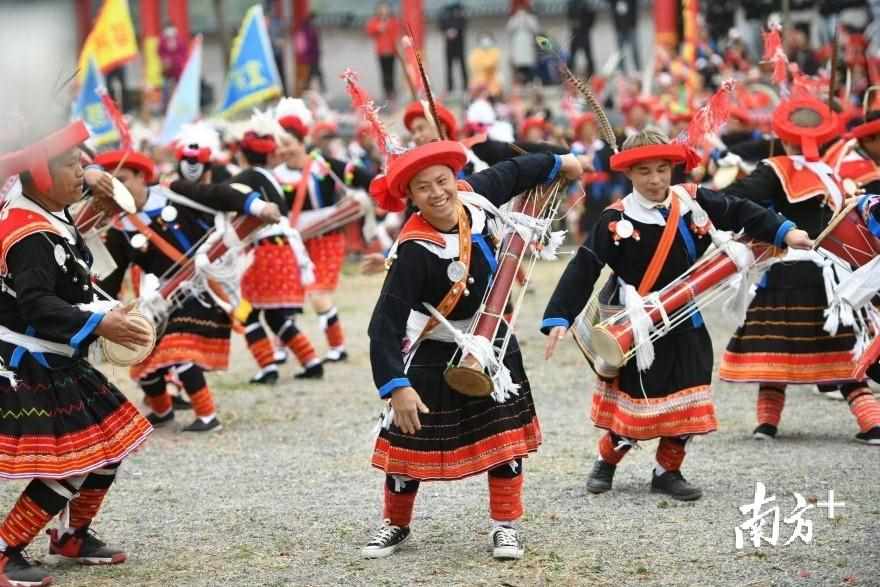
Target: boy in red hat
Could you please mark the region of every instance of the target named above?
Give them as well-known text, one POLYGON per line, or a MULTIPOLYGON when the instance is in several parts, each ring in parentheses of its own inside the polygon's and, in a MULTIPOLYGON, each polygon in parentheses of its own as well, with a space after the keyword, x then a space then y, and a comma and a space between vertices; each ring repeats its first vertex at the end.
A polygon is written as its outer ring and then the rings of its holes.
POLYGON ((92 258, 66 207, 82 199, 84 176, 78 146, 89 134, 80 120, 23 149, 0 157, 0 178, 20 174, 21 193, 7 201, 0 222, 0 326, 0 356, 3 368, 0 386, 0 460, 0 478, 31 480, 0 527, 0 585, 49 585, 53 581, 46 570, 34 564, 21 553, 51 519, 69 507, 60 528, 51 530, 49 553, 84 564, 112 564, 124 562, 127 554, 102 542, 89 528, 115 479, 121 461, 144 441, 153 428, 122 393, 88 362, 89 347, 100 337, 128 347, 151 344, 152 334, 129 317, 127 309, 98 298, 90 272, 92 258))
POLYGON ((380 207, 390 211, 403 211, 408 201, 417 209, 404 226, 368 330, 373 377, 381 398, 389 400, 391 410, 375 444, 372 465, 384 472, 385 523, 362 551, 368 559, 390 556, 409 538, 414 502, 421 481, 458 479, 488 472, 492 527, 490 538, 495 559, 519 559, 524 549, 514 524, 522 514, 523 458, 536 450, 542 438, 517 344, 512 341, 504 359, 520 392, 501 404, 490 398, 470 398, 448 387, 442 373, 458 347, 428 315, 424 302, 440 309, 451 322, 470 320, 479 310, 496 265, 491 229, 494 209, 521 193, 563 175, 569 179, 581 176, 582 166, 573 155, 534 154, 502 162, 459 183, 455 177, 466 163, 466 151, 454 141, 432 141, 400 154, 385 146, 386 137, 379 137, 388 156, 386 173, 373 180, 370 191, 380 207))
MULTIPOLYGON (((634 191, 602 212, 597 227, 566 268, 546 308, 541 330, 549 336, 546 353, 548 359, 586 304, 605 264, 613 268, 614 293, 602 303, 626 307, 633 321, 644 306, 644 297, 663 288, 691 268, 713 242, 704 236, 713 229, 712 224, 723 230, 743 230, 751 237, 780 246, 810 247, 811 243, 803 231, 795 229, 793 224, 749 201, 731 198, 691 184, 670 185, 675 164, 691 165, 696 156, 685 144, 671 144, 666 136, 651 128, 628 137, 619 153, 610 158, 612 169, 625 173, 632 183, 634 191)), ((611 489, 616 466, 636 442, 660 438, 650 490, 681 500, 697 500, 703 492, 680 474, 687 442, 692 436, 713 432, 717 427, 711 388, 713 354, 710 336, 698 311, 652 344, 648 342, 617 372, 597 367, 598 383, 592 398, 592 418, 595 425, 608 431, 600 437, 597 459, 587 481, 587 491, 600 494, 611 489)))
MULTIPOLYGON (((107 232, 106 243, 117 267, 102 283, 102 288, 114 297, 120 291, 123 278, 130 265, 137 265, 145 273, 165 280, 181 267, 179 258, 192 257, 213 223, 212 213, 229 211, 255 215, 269 222, 279 220, 278 208, 259 199, 257 193, 224 185, 202 186, 211 189, 209 194, 199 191, 193 183, 181 179, 172 183, 170 190, 155 184, 156 172, 154 163, 145 154, 118 150, 97 154, 96 162, 107 170, 114 172, 132 194, 139 212, 124 218, 107 232), (189 200, 181 199, 176 192, 185 195, 189 200)), ((225 370, 228 366, 231 325, 230 314, 216 303, 190 297, 170 309, 166 327, 152 353, 142 362, 131 368, 130 375, 145 392, 151 412, 147 417, 154 426, 165 426, 175 420, 172 399, 166 388, 166 378, 172 374, 179 380, 190 399, 196 419, 182 430, 186 432, 211 432, 223 428, 216 413, 214 397, 204 376, 205 371, 225 370)), ((196 158, 199 150, 187 145, 180 154, 186 155, 188 148, 196 158)), ((141 297, 157 293, 140 290, 141 297)))
MULTIPOLYGON (((757 424, 753 434, 756 439, 772 439, 776 437, 786 396, 787 384, 819 384, 832 389, 838 385, 860 427, 855 439, 863 443, 880 445, 880 405, 863 381, 852 381, 854 336, 852 328, 842 326, 834 337, 822 328, 825 322, 824 311, 828 305, 822 258, 813 252, 773 266, 760 284, 745 321, 734 334, 723 357, 719 375, 726 381, 758 383, 757 424)), ((782 141, 786 154, 767 159, 750 175, 727 188, 727 193, 754 201, 782 214, 796 222, 814 238, 826 228, 833 215, 844 206, 845 194, 840 176, 820 157, 820 148, 839 136, 842 130, 835 114, 817 98, 803 97, 781 103, 772 117, 774 132, 782 141)))

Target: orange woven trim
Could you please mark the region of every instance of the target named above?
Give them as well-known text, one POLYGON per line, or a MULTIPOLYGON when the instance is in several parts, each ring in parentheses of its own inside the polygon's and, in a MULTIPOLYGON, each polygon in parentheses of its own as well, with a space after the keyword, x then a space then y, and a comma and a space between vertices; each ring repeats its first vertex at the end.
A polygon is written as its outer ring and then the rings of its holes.
POLYGON ((159 344, 143 363, 133 366, 130 370, 130 375, 132 379, 138 380, 158 369, 184 363, 193 363, 205 370, 224 370, 228 368, 230 344, 229 338, 217 339, 186 333, 173 333, 165 336, 160 340, 159 344))
POLYGON ((306 288, 310 292, 323 292, 332 293, 338 288, 339 280, 345 257, 345 235, 341 233, 333 233, 310 239, 305 243, 308 254, 315 265, 315 282, 306 288))
POLYGON ((488 474, 490 513, 492 521, 515 521, 522 517, 524 510, 522 499, 524 475, 520 474, 512 478, 496 477, 488 474))
MULTIPOLYGON (((12 247, 20 241, 29 236, 41 232, 47 232, 55 234, 61 234, 49 223, 42 220, 37 220, 28 225, 12 228, 9 233, 4 234, 0 243, 0 252, 2 252, 2 257, 0 257, 0 273, 4 274, 8 273, 8 268, 6 262, 7 256, 12 247)), ((37 216, 34 214, 28 214, 31 216, 37 216)), ((1 230, 9 227, 2 227, 1 230)))
POLYGON ((778 383, 812 383, 835 382, 850 380, 854 365, 851 353, 847 351, 791 355, 783 353, 736 353, 726 350, 718 373, 723 380, 733 382, 778 383))
POLYGON ((792 203, 798 203, 825 194, 825 188, 820 178, 807 168, 796 170, 793 162, 788 156, 772 157, 766 160, 779 179, 784 189, 787 200, 792 203))
POLYGON ((260 368, 266 367, 270 364, 274 363, 274 349, 271 342, 266 338, 262 338, 248 345, 249 350, 260 368))
POLYGON ((82 528, 90 524, 97 514, 109 489, 110 488, 104 488, 100 489, 81 489, 73 500, 70 501, 70 514, 69 527, 76 529, 82 528))
POLYGON ((665 397, 645 399, 632 397, 618 389, 616 381, 612 386, 600 381, 592 397, 591 418, 596 426, 613 432, 619 436, 641 440, 667 436, 679 436, 712 432, 717 429, 714 404, 711 399, 711 388, 707 385, 693 387, 676 391, 665 397))
POLYGON ((638 287, 639 294, 643 296, 648 294, 652 289, 658 278, 666 262, 673 243, 678 231, 678 224, 681 212, 681 205, 678 198, 673 195, 671 199, 670 211, 662 234, 656 250, 648 266, 638 287))
POLYGON ((424 480, 455 480, 485 472, 502 464, 536 451, 542 442, 541 429, 536 417, 530 423, 520 428, 504 432, 481 440, 471 445, 451 451, 421 451, 405 449, 391 446, 387 439, 379 437, 376 442, 372 459, 372 465, 390 475, 404 475, 413 479, 424 480))
POLYGON ((17 501, 12 510, 8 515, 0 528, 0 538, 11 547, 22 547, 28 545, 50 521, 52 516, 40 507, 30 496, 22 494, 17 501))
POLYGON ((85 473, 121 460, 143 442, 152 430, 150 424, 128 401, 99 425, 94 425, 86 430, 59 438, 43 436, 26 436, 18 439, 0 435, 0 477, 9 478, 43 477, 62 478, 85 473))

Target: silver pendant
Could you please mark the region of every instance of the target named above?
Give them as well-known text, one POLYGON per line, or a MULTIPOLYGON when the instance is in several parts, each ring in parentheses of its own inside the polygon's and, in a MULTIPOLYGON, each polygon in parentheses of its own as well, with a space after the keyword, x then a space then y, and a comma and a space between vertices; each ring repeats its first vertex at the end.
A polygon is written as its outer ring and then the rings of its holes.
POLYGON ((160 215, 162 219, 166 222, 170 223, 177 219, 178 213, 177 209, 171 205, 166 205, 161 211, 160 215))
POLYGON ((64 248, 61 244, 56 244, 53 249, 54 259, 55 257, 56 262, 60 267, 64 268, 66 263, 67 258, 67 254, 64 248))
POLYGON ((453 261, 448 265, 447 270, 447 275, 451 282, 458 282, 464 279, 467 273, 467 268, 463 262, 459 261, 453 261))
POLYGON ((710 221, 707 213, 702 209, 697 209, 692 212, 692 220, 694 224, 697 228, 702 228, 708 225, 710 221))
POLYGON ((632 223, 625 219, 623 219, 616 223, 615 231, 618 236, 623 239, 629 238, 633 235, 634 231, 634 227, 632 223))
POLYGON ((148 240, 146 236, 141 233, 137 233, 131 237, 130 241, 130 245, 134 248, 140 250, 144 249, 148 245, 148 240))

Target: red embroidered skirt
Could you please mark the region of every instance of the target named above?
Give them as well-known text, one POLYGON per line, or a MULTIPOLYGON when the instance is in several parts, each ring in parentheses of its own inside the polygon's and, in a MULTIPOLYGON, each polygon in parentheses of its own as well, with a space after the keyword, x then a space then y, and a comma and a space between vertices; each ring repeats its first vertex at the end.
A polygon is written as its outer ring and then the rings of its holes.
POLYGON ((305 244, 310 257, 315 266, 315 283, 309 286, 309 291, 324 292, 332 292, 337 289, 340 275, 345 256, 345 235, 341 232, 333 232, 308 240, 305 244))
POLYGON ((146 377, 158 369, 188 363, 192 363, 207 371, 224 370, 228 367, 230 346, 231 321, 225 311, 215 305, 203 306, 198 300, 188 299, 181 308, 173 313, 169 319, 166 329, 153 351, 144 361, 131 367, 130 376, 136 380, 146 377))
POLYGON ((151 425, 114 385, 86 361, 78 361, 68 368, 45 369, 27 354, 16 371, 17 384, 14 388, 6 378, 0 378, 0 478, 64 478, 85 473, 122 460, 142 443, 153 429, 151 425))
POLYGON ((719 372, 721 378, 727 381, 740 382, 798 384, 845 382, 849 380, 854 366, 851 352, 856 340, 851 328, 841 327, 836 335, 831 335, 823 329, 827 301, 820 269, 810 261, 776 265, 768 272, 766 286, 759 289, 747 312, 745 323, 736 330, 723 357, 719 372))
POLYGON ((299 266, 288 241, 283 237, 274 237, 261 240, 254 249, 254 262, 243 277, 241 285, 242 295, 254 307, 260 309, 285 308, 302 308, 306 292, 302 286, 299 266))
POLYGON ((592 396, 591 419, 597 427, 609 430, 620 436, 638 440, 708 433, 718 429, 711 387, 713 354, 710 336, 704 326, 693 327, 685 326, 674 331, 654 342, 655 359, 649 370, 639 373, 634 358, 625 365, 613 381, 599 380, 592 396))

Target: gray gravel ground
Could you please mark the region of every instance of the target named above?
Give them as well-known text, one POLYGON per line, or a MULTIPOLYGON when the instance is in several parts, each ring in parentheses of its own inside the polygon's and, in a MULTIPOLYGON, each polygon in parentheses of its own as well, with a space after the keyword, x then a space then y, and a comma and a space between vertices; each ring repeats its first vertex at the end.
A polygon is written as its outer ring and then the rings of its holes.
MULTIPOLYGON (((350 266, 337 300, 353 358, 346 365, 330 366, 324 382, 293 382, 291 367, 285 367, 282 382, 272 389, 246 386, 255 369, 239 337, 235 339, 232 370, 211 376, 225 430, 216 435, 193 437, 178 431, 192 416, 180 413, 175 429, 157 431, 142 450, 127 461, 95 526, 101 536, 127 549, 130 562, 113 568, 56 567, 56 580, 63 586, 157 585, 167 586, 266 585, 642 585, 697 586, 726 585, 880 585, 880 489, 880 449, 853 443, 856 426, 844 402, 829 401, 802 387, 791 392, 777 442, 760 444, 749 437, 754 424, 755 389, 719 383, 715 389, 721 430, 690 444, 684 475, 704 488, 704 499, 684 505, 648 492, 655 442, 629 454, 619 467, 613 492, 599 496, 588 495, 583 486, 599 434, 588 421, 589 391, 594 378, 573 343, 567 343, 550 365, 543 361, 543 338, 536 329, 545 303, 563 268, 562 262, 540 267, 522 317, 521 340, 545 436, 540 452, 526 463, 526 515, 521 525, 528 548, 524 561, 498 564, 489 555, 487 490, 484 476, 456 483, 424 485, 417 501, 412 541, 390 560, 366 561, 358 550, 380 522, 383 475, 369 466, 373 425, 380 409, 371 380, 364 332, 382 278, 359 277, 350 266), (736 508, 752 501, 756 481, 763 481, 788 515, 794 506, 793 491, 824 501, 830 488, 846 506, 830 521, 823 510, 809 510, 804 516, 813 522, 813 543, 784 545, 794 527, 783 523, 778 546, 735 548, 734 528, 747 520, 736 508)), ((733 327, 717 309, 707 315, 718 355, 733 327)), ((0 485, 4 507, 10 507, 24 483, 0 485)), ((141 397, 120 368, 108 368, 133 400, 141 397)), ((324 343, 312 313, 300 321, 321 349, 324 343)), ((46 555, 43 537, 30 550, 37 557, 46 555)))

